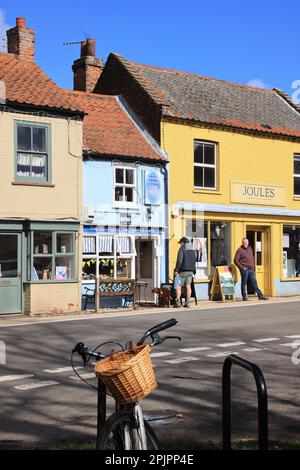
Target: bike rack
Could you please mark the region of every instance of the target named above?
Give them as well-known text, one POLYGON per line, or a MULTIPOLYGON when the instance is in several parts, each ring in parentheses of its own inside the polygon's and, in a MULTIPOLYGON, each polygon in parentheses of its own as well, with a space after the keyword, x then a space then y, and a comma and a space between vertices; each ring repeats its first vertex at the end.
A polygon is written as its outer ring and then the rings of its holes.
POLYGON ((237 356, 238 355, 231 354, 224 360, 222 375, 222 401, 223 423, 223 450, 231 450, 231 373, 232 363, 252 372, 256 383, 258 406, 258 432, 259 450, 268 450, 268 408, 267 389, 264 376, 260 368, 256 364, 237 356))
POLYGON ((98 377, 97 398, 97 430, 96 445, 96 449, 99 450, 99 442, 101 429, 103 426, 105 422, 106 418, 106 387, 98 377))

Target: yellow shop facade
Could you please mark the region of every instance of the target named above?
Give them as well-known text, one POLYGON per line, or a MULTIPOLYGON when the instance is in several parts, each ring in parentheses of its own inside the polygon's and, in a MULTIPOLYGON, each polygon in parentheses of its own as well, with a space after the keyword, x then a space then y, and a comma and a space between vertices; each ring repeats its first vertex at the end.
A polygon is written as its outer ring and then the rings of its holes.
MULTIPOLYGON (((178 239, 184 235, 192 238, 197 255, 196 287, 198 299, 208 299, 213 275, 217 265, 233 265, 234 254, 246 235, 254 251, 256 276, 260 287, 267 296, 300 295, 300 110, 285 93, 278 89, 267 90, 183 72, 131 62, 116 54, 110 54, 94 92, 122 95, 168 157, 169 185, 169 276, 173 274, 178 247, 178 239)), ((234 268, 236 284, 236 294, 240 296, 240 273, 234 268)))

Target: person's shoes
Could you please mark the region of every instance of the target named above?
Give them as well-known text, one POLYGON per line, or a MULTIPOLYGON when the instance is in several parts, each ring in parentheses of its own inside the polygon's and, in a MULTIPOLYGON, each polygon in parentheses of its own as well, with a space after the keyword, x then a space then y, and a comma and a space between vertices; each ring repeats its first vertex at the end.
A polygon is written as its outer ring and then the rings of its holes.
POLYGON ((174 308, 181 308, 181 304, 180 300, 176 299, 174 304, 174 308))
POLYGON ((249 300, 248 297, 243 297, 243 301, 248 301, 249 300))
POLYGON ((190 302, 188 301, 185 302, 185 307, 188 308, 190 308, 190 302))
POLYGON ((269 298, 263 295, 264 296, 259 297, 259 300, 269 300, 269 298))

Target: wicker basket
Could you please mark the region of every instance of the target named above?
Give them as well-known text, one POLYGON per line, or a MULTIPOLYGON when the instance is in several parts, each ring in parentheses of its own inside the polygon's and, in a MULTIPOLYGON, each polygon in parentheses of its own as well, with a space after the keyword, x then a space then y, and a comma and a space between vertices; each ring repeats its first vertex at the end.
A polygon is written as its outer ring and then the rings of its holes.
POLYGON ((154 390, 157 386, 156 380, 153 369, 150 355, 151 347, 147 345, 133 348, 133 349, 115 353, 98 362, 95 367, 95 373, 100 376, 101 380, 107 387, 116 400, 121 404, 129 404, 142 399, 154 390))

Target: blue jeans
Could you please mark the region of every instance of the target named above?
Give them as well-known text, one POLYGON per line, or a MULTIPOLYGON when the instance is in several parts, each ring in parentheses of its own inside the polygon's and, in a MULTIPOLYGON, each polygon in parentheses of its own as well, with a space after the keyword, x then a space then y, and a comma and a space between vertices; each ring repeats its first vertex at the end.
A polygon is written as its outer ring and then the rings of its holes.
POLYGON ((241 289, 242 297, 245 298, 247 297, 247 282, 248 280, 259 297, 263 297, 263 294, 259 288, 256 280, 255 275, 254 269, 250 269, 246 268, 247 269, 240 270, 241 274, 241 289))

